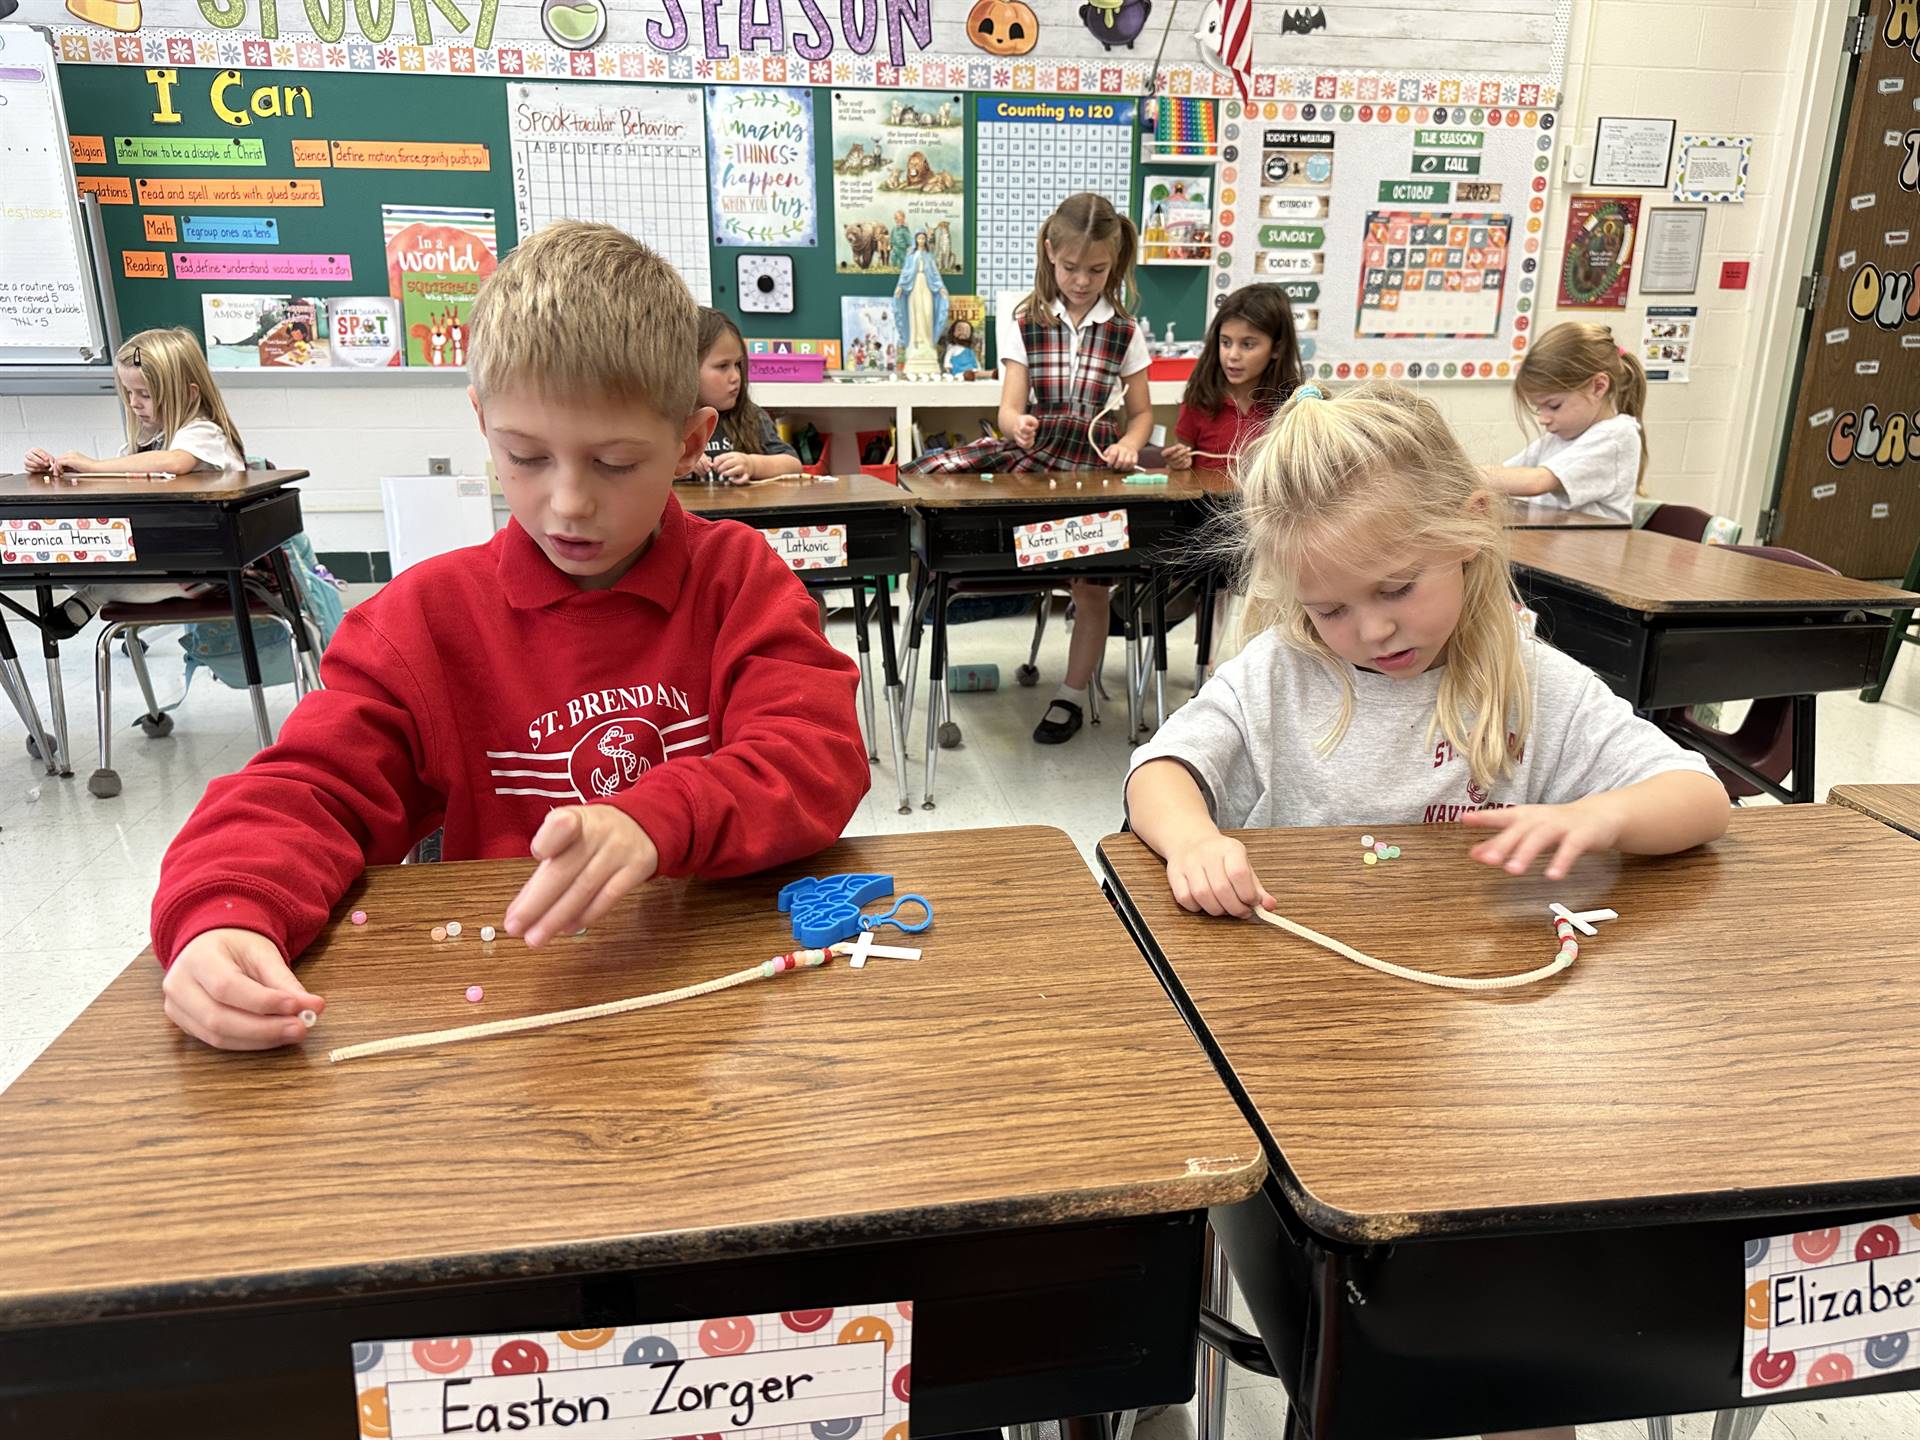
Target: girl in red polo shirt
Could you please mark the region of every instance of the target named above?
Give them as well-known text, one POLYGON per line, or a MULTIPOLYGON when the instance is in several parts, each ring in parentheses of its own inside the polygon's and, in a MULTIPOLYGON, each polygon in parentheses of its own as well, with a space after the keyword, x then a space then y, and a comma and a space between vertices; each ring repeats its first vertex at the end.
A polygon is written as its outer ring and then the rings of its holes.
POLYGON ((1255 283, 1229 294, 1215 313, 1198 362, 1188 382, 1175 428, 1176 443, 1163 449, 1168 469, 1183 469, 1198 463, 1204 468, 1221 468, 1264 430, 1267 420, 1301 382, 1301 366, 1289 298, 1278 284, 1255 283))

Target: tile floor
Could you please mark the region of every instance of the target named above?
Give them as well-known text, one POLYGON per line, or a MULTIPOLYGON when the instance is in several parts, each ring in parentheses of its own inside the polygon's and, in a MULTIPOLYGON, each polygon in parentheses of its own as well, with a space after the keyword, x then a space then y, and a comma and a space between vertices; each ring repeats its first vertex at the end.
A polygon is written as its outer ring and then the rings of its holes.
MULTIPOLYGON (((150 741, 129 726, 139 704, 127 660, 116 658, 115 764, 125 784, 120 798, 97 801, 85 788, 95 752, 90 633, 63 648, 76 777, 50 780, 27 758, 20 721, 0 702, 0 1088, 6 1087, 145 946, 148 907, 163 850, 211 778, 243 765, 255 748, 246 695, 200 677, 171 737, 150 741)), ((940 752, 935 810, 923 810, 924 705, 909 739, 910 813, 898 814, 890 761, 884 759, 848 833, 889 833, 1044 822, 1066 829, 1090 860, 1096 840, 1117 828, 1128 748, 1119 680, 1110 673, 1105 722, 1058 749, 1033 746, 1028 734, 1065 661, 1065 626, 1055 618, 1041 656, 1042 688, 1029 692, 1012 684, 1032 631, 1031 619, 997 620, 955 628, 951 648, 955 663, 994 662, 1001 668, 1002 692, 955 695, 952 715, 964 730, 961 748, 940 752)), ((1907 654, 1879 706, 1863 706, 1850 692, 1821 699, 1818 771, 1820 790, 1844 782, 1920 782, 1920 656, 1907 654)), ((1911 1440, 1920 1434, 1920 1394, 1784 1406, 1768 1416, 1757 1434, 1764 1440, 1911 1440)), ((1286 1397, 1276 1382, 1242 1374, 1231 1384, 1230 1440, 1280 1435, 1286 1397)), ((152 668, 162 704, 179 694, 180 674, 168 632, 154 632, 152 668)), ((1175 1407, 1140 1428, 1141 1440, 1192 1440, 1193 1408, 1175 1407)), ((1167 700, 1174 705, 1191 693, 1192 668, 1183 633, 1177 634, 1167 700)), ((1645 1427, 1623 1422, 1582 1428, 1582 1440, 1637 1440, 1645 1427)), ((1691 1415, 1675 1426, 1680 1440, 1705 1440, 1711 1419, 1691 1415)), ((830 627, 837 644, 852 651, 851 623, 841 616, 830 627)), ((284 717, 292 695, 270 691, 275 723, 284 717)), ((45 702, 45 673, 29 661, 36 699, 45 702)), ((1118 646, 1109 651, 1109 672, 1120 669, 1118 646)))

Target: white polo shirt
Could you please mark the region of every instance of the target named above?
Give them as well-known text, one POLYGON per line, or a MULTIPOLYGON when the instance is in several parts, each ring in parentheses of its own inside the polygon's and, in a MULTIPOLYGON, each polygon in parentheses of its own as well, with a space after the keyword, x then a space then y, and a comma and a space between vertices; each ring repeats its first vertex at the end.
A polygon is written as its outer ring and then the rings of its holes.
MULTIPOLYGON (((1070 380, 1073 387, 1077 389, 1080 351, 1087 331, 1093 325, 1114 319, 1117 313, 1110 301, 1102 297, 1088 311, 1076 327, 1070 319, 1064 301, 1056 298, 1052 307, 1054 315, 1066 324, 1071 338, 1070 380)), ((1029 364, 1023 334, 1013 311, 1009 309, 999 317, 998 338, 998 355, 1001 363, 1029 364)), ((1120 367, 1121 377, 1125 379, 1148 368, 1151 358, 1139 326, 1136 324, 1120 367)))

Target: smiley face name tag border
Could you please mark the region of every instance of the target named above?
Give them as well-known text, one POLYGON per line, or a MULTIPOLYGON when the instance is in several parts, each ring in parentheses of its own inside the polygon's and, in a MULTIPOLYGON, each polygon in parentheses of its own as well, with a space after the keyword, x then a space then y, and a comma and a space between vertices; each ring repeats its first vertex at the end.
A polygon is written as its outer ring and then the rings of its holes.
POLYGON ((132 522, 127 516, 85 517, 61 516, 0 519, 0 566, 133 563, 137 558, 132 522))
POLYGON ((780 1440, 907 1440, 913 1302, 885 1303, 588 1329, 356 1342, 351 1352, 360 1434, 366 1440, 413 1440, 469 1433, 559 1434, 586 1425, 615 1440, 667 1440, 686 1435, 758 1436, 780 1440))
POLYGON ((1920 1212, 1746 1241, 1742 1397, 1777 1397, 1787 1393, 1920 1368, 1920 1212))
POLYGON ((795 571, 840 568, 848 564, 847 526, 843 523, 812 526, 792 526, 762 529, 758 531, 789 567, 795 571))
POLYGON ((1115 509, 1015 526, 1013 532, 1016 567, 1022 568, 1099 554, 1116 553, 1130 548, 1127 510, 1115 509))

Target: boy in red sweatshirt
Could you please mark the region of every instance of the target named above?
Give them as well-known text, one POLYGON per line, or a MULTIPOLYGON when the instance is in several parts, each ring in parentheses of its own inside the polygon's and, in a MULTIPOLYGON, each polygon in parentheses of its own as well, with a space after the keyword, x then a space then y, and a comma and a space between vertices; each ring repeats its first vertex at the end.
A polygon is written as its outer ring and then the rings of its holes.
POLYGON ((854 705, 857 668, 824 639, 807 590, 751 528, 687 516, 670 487, 703 452, 716 412, 698 404, 697 308, 667 262, 612 227, 562 221, 521 242, 480 290, 470 322, 471 398, 513 516, 493 541, 416 565, 348 614, 323 660, 324 683, 289 716, 278 741, 237 774, 216 780, 167 853, 150 921, 169 1018, 189 1033, 219 1048, 268 1049, 302 1037, 298 1011, 325 1006, 289 969, 366 864, 398 862, 420 838, 443 826, 447 860, 533 855, 541 863, 506 912, 505 930, 533 946, 597 921, 628 891, 656 875, 742 875, 807 855, 836 839, 870 783, 854 705))

